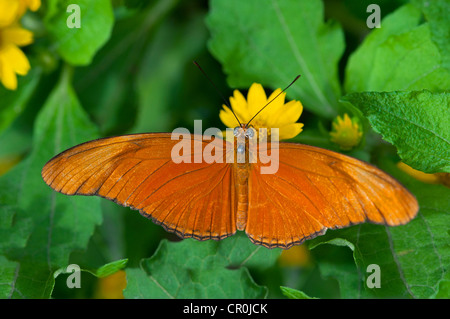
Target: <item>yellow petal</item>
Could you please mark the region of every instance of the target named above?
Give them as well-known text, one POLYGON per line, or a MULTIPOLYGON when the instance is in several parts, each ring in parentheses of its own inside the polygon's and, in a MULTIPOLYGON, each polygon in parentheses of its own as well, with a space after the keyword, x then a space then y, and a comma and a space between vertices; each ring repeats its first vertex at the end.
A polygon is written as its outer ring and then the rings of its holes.
POLYGON ((283 111, 286 93, 282 93, 281 89, 276 89, 269 97, 267 100, 266 104, 270 102, 270 104, 268 105, 264 111, 264 115, 261 111, 261 114, 263 114, 263 118, 273 118, 273 116, 279 116, 283 111))
POLYGON ((344 124, 349 127, 353 127, 353 123, 351 119, 346 112, 344 115, 344 124))
POLYGON ((16 90, 17 86, 17 80, 16 75, 13 70, 11 66, 6 63, 5 64, 4 58, 3 60, 1 55, 0 57, 0 73, 1 77, 0 79, 2 83, 7 89, 12 90, 16 90))
POLYGON ((277 112, 277 114, 274 114, 274 118, 272 122, 275 125, 281 126, 297 122, 301 115, 303 110, 302 104, 298 101, 293 100, 285 104, 280 111, 277 112))
POLYGON ((397 167, 399 168, 411 176, 412 176, 418 180, 419 180, 426 183, 437 184, 439 183, 439 178, 437 175, 433 174, 424 173, 424 172, 417 170, 402 162, 397 162, 397 167))
POLYGON ((279 140, 284 140, 293 138, 299 134, 301 132, 304 125, 303 123, 294 123, 292 124, 291 124, 280 127, 279 135, 279 140))
POLYGON ((247 99, 248 107, 248 111, 250 115, 250 117, 252 117, 257 114, 257 112, 261 110, 262 106, 263 108, 267 102, 267 97, 263 88, 261 84, 257 83, 253 83, 248 92, 247 99))
POLYGON ((222 122, 226 126, 230 128, 234 128, 239 125, 235 117, 231 111, 228 107, 224 105, 223 107, 224 109, 220 111, 219 116, 222 122))
POLYGON ((284 110, 284 105, 285 93, 281 93, 281 89, 277 89, 271 94, 267 100, 266 105, 268 106, 264 110, 259 113, 258 118, 258 122, 264 122, 266 127, 278 127, 279 122, 279 118, 283 115, 284 110))
POLYGON ((276 104, 274 105, 280 106, 284 105, 286 93, 285 92, 281 93, 283 91, 279 88, 272 92, 272 93, 267 100, 268 102, 273 100, 270 105, 271 105, 274 103, 276 104))
POLYGON ((18 1, 4 0, 0 0, 0 28, 3 27, 7 26, 12 24, 16 18, 20 3, 18 1))
POLYGON ((24 46, 32 43, 33 41, 33 33, 29 31, 19 27, 9 27, 11 28, 7 28, 2 31, 2 39, 3 43, 11 43, 15 44, 19 46, 24 46))
POLYGON ((2 56, 3 62, 8 64, 12 68, 15 73, 22 75, 26 75, 30 69, 30 65, 28 60, 24 53, 17 47, 13 45, 8 45, 2 47, 0 55, 2 56))
POLYGON ((25 13, 27 9, 30 9, 32 11, 37 11, 39 8, 41 4, 41 1, 39 0, 19 0, 20 5, 17 11, 17 15, 19 18, 25 13))
MULTIPOLYGON (((238 118, 241 123, 246 123, 250 118, 249 112, 248 111, 247 102, 245 98, 242 94, 242 93, 235 89, 234 94, 230 99, 230 102, 232 109, 238 118)), ((237 126, 235 125, 234 124, 233 128, 237 126)))
POLYGON ((337 127, 342 127, 344 126, 344 122, 343 117, 342 119, 339 115, 337 118, 336 125, 337 123, 337 127))
POLYGON ((234 90, 233 95, 234 96, 230 97, 230 103, 234 111, 243 109, 247 109, 247 102, 245 98, 239 90, 234 90))
POLYGON ((40 8, 41 4, 41 0, 28 0, 28 5, 29 9, 33 11, 37 11, 40 8))

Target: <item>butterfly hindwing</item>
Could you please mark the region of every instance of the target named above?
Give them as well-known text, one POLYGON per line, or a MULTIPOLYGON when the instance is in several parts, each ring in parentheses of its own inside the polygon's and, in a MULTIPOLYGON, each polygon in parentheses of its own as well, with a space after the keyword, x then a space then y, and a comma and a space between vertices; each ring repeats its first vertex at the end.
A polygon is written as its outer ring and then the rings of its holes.
POLYGON ((253 242, 269 247, 287 248, 324 233, 328 228, 335 229, 361 223, 367 221, 390 226, 404 224, 414 217, 418 209, 417 200, 403 186, 390 176, 372 165, 342 154, 311 146, 291 143, 279 143, 279 170, 273 174, 260 174, 261 164, 254 164, 250 172, 249 185, 249 208, 246 233, 253 242))

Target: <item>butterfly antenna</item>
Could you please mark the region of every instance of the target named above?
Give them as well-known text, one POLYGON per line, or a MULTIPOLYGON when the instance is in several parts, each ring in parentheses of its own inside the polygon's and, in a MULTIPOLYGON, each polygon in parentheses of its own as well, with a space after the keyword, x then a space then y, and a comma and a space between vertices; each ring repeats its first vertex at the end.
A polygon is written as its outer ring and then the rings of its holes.
POLYGON ((225 98, 221 92, 215 84, 202 68, 200 66, 196 61, 193 61, 194 65, 196 65, 203 74, 214 88, 223 100, 226 106, 229 108, 239 124, 240 128, 242 125, 238 118, 234 112, 230 104, 225 98))
POLYGON ((271 100, 264 106, 250 119, 246 125, 248 128, 248 126, 253 119, 260 113, 272 102, 277 98, 291 86, 299 79, 301 75, 297 75, 295 79, 284 89, 271 100))

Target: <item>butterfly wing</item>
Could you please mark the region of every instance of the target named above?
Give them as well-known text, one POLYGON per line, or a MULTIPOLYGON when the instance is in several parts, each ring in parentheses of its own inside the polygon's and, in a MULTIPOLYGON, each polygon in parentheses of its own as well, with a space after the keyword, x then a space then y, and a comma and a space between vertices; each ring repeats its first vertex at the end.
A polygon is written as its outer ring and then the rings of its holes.
MULTIPOLYGON (((260 174, 262 164, 258 163, 252 166, 249 176, 249 209, 246 229, 246 233, 253 242, 270 248, 275 247, 287 248, 324 233, 328 228, 336 229, 368 221, 374 223, 392 226, 406 223, 416 215, 418 208, 417 200, 397 181, 387 174, 370 164, 335 152, 311 146, 291 143, 279 143, 279 170, 273 174, 260 174)), ((266 156, 265 150, 260 146, 259 153, 260 158, 266 156)))
POLYGON ((202 153, 208 143, 220 150, 226 150, 226 142, 218 138, 212 142, 203 140, 201 136, 189 135, 190 151, 183 152, 184 159, 190 158, 190 163, 175 163, 172 159, 172 150, 179 141, 171 139, 171 133, 149 133, 128 135, 96 140, 76 146, 56 156, 45 165, 42 171, 42 176, 45 182, 56 191, 69 195, 97 195, 139 211, 143 215, 162 225, 167 231, 174 232, 183 238, 192 237, 202 240, 207 239, 222 239, 235 233, 235 196, 233 190, 233 180, 232 167, 224 161, 207 164, 204 160, 195 164, 193 159, 198 149, 194 149, 194 143, 199 142, 202 153))

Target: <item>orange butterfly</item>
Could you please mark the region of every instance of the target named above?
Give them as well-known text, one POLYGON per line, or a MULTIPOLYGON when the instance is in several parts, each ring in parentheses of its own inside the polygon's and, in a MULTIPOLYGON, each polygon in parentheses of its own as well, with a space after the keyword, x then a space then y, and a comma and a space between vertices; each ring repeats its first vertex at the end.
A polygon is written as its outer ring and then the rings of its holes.
POLYGON ((97 195, 134 209, 182 238, 209 239, 222 239, 235 234, 237 230, 245 231, 252 242, 270 248, 278 247, 286 249, 322 234, 328 229, 335 229, 366 222, 395 226, 406 223, 416 215, 418 208, 417 200, 398 182, 390 176, 372 165, 339 153, 316 147, 293 143, 269 143, 257 146, 254 154, 258 160, 254 161, 248 147, 250 138, 255 134, 246 122, 234 130, 245 142, 245 151, 228 141, 216 137, 210 140, 201 135, 192 134, 184 135, 189 149, 183 151, 184 161, 174 161, 172 150, 181 142, 172 139, 171 133, 156 133, 136 134, 105 138, 84 143, 67 150, 56 156, 45 165, 42 171, 43 180, 56 191, 69 195, 97 195), (260 170, 269 164, 261 159, 268 157, 267 149, 278 154, 277 172, 263 175, 260 170), (215 162, 192 160, 200 153, 212 153, 223 159, 215 162), (236 160, 240 153, 246 157, 243 163, 236 160))

